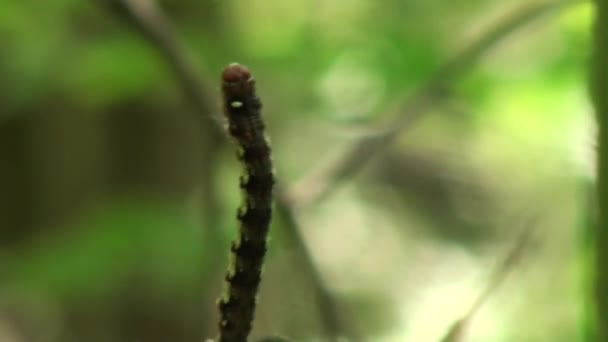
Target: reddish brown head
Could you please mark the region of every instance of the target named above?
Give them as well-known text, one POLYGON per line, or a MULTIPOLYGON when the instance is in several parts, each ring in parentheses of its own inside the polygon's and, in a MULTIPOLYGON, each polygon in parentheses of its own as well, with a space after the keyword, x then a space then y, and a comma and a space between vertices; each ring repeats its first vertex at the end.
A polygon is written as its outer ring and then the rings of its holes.
POLYGON ((246 107, 251 104, 256 103, 255 98, 255 81, 250 72, 249 69, 242 65, 236 63, 232 63, 225 68, 222 73, 222 92, 227 103, 231 104, 231 109, 238 108, 240 113, 243 111, 242 107, 246 107), (237 108, 232 103, 237 104, 237 108))
POLYGON ((222 73, 222 79, 224 82, 233 83, 245 81, 249 80, 251 78, 251 74, 249 70, 244 66, 237 63, 232 63, 225 68, 222 73))

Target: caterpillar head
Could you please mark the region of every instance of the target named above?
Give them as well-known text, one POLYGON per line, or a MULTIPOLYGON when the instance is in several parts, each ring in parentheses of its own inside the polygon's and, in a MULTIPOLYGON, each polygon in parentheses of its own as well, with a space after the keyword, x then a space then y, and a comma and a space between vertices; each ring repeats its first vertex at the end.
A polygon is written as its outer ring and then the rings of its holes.
POLYGON ((222 89, 227 107, 229 110, 245 110, 245 107, 250 107, 253 109, 259 109, 255 95, 255 81, 247 67, 237 63, 233 63, 224 68, 222 75, 222 89))
POLYGON ((244 82, 248 81, 251 77, 251 73, 250 73, 249 69, 244 66, 237 63, 233 63, 224 68, 222 75, 222 81, 225 83, 233 83, 244 82))

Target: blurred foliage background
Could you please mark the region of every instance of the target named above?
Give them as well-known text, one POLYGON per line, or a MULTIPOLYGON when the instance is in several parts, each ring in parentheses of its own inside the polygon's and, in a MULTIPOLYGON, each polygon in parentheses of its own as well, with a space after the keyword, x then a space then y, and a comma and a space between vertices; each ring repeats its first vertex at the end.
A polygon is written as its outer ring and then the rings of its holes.
MULTIPOLYGON (((491 282, 493 269, 525 229, 534 229, 523 253, 502 285, 495 289, 469 326, 465 341, 582 341, 590 310, 585 304, 587 283, 589 187, 594 175, 594 123, 585 85, 593 7, 589 3, 572 1, 530 21, 446 70, 444 66, 502 22, 531 6, 548 2, 482 0, 290 1, 268 0, 163 1, 160 5, 201 82, 200 93, 185 95, 164 55, 113 1, 1 1, 0 5, 0 341, 199 341, 216 335, 216 300, 221 291, 229 244, 235 232, 239 166, 230 143, 211 128, 220 120, 219 72, 234 60, 249 66, 257 79, 272 142, 277 173, 297 213, 300 232, 321 278, 309 275, 305 259, 279 216, 274 221, 253 336, 257 338, 277 333, 302 341, 324 341, 324 329, 315 290, 320 279, 331 297, 345 336, 357 341, 439 341, 491 282), (331 185, 330 192, 317 200, 307 201, 324 182, 323 175, 351 146, 392 128, 396 118, 408 114, 403 105, 431 82, 447 82, 427 96, 423 111, 380 148, 360 151, 373 157, 360 172, 331 185), (197 95, 207 99, 207 110, 193 102, 197 95)), ((145 9, 146 0, 130 0, 145 9)))

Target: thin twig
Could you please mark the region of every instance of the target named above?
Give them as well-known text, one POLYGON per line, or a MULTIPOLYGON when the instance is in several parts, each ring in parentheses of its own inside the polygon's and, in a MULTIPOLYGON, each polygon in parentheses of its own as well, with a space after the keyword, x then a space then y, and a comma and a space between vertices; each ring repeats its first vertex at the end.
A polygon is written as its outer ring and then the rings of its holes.
MULTIPOLYGON (((219 110, 218 101, 213 100, 209 79, 197 76, 198 70, 189 52, 179 40, 165 14, 155 0, 98 0, 100 4, 109 9, 137 32, 159 53, 175 76, 178 85, 201 123, 200 128, 201 149, 200 153, 202 169, 200 176, 201 200, 202 204, 199 209, 207 227, 203 232, 209 241, 217 240, 221 236, 219 212, 221 212, 217 194, 215 190, 216 176, 215 168, 220 150, 219 146, 226 141, 226 135, 214 116, 219 110)), ((222 266, 219 262, 214 262, 213 258, 223 254, 219 245, 212 243, 207 245, 209 258, 205 259, 207 273, 212 274, 219 274, 222 266)), ((203 282, 201 286, 200 301, 205 301, 204 294, 214 287, 211 282, 203 282)), ((199 326, 192 326, 193 332, 202 328, 199 326)), ((200 307, 201 303, 196 300, 193 305, 200 307)))
POLYGON ((283 223, 287 229, 285 231, 293 249, 295 254, 299 256, 302 263, 303 271, 312 282, 315 295, 316 304, 319 310, 320 318, 324 334, 331 341, 336 341, 342 336, 354 341, 358 340, 352 331, 348 331, 341 322, 337 303, 326 286, 321 274, 314 262, 312 255, 302 236, 298 227, 296 214, 293 207, 290 203, 279 183, 277 189, 277 212, 280 216, 283 223))
POLYGON ((523 230, 505 256, 497 265, 493 271, 486 286, 473 303, 465 315, 453 323, 447 333, 441 340, 443 342, 456 342, 463 341, 466 330, 471 324, 474 318, 481 308, 503 283, 507 277, 515 268, 524 256, 530 244, 534 230, 534 222, 528 222, 525 226, 523 230))
MULTIPOLYGON (((203 116, 207 116, 212 112, 209 98, 206 83, 200 80, 197 73, 190 60, 185 46, 178 41, 162 11, 153 0, 104 0, 129 18, 131 22, 162 54, 176 75, 183 91, 196 107, 198 112, 203 116)), ((284 225, 281 225, 294 247, 296 255, 300 258, 304 273, 313 281, 313 288, 318 308, 324 335, 334 341, 340 336, 349 337, 349 333, 341 326, 337 306, 323 280, 301 235, 294 211, 279 185, 276 188, 276 209, 284 225)), ((209 134, 215 136, 223 135, 223 128, 216 120, 217 125, 210 125, 209 134)), ((219 137, 216 141, 223 141, 219 137)))
MULTIPOLYGON (((194 65, 189 53, 179 41, 169 21, 155 0, 106 0, 120 13, 128 18, 130 23, 161 53, 174 73, 183 92, 195 107, 198 113, 205 118, 211 118, 216 109, 214 100, 210 96, 212 87, 205 80, 209 78, 201 78, 197 77, 199 70, 194 65)), ((214 134, 222 135, 220 127, 216 127, 214 134)))
POLYGON ((216 214, 220 211, 214 191, 214 173, 212 169, 218 156, 218 150, 217 145, 225 141, 223 129, 216 121, 213 114, 217 112, 216 101, 211 99, 211 88, 205 78, 199 78, 196 67, 184 45, 179 42, 169 21, 162 10, 154 0, 100 0, 102 4, 108 6, 121 16, 140 33, 159 52, 173 72, 183 93, 201 120, 201 126, 202 132, 201 137, 203 141, 201 154, 204 159, 202 163, 205 167, 204 172, 201 176, 203 191, 203 201, 207 207, 206 214, 207 219, 212 226, 216 226, 219 221, 216 214))
POLYGON ((477 63, 482 56, 506 37, 512 33, 552 10, 582 2, 575 0, 563 0, 559 1, 545 1, 527 6, 514 12, 480 37, 470 45, 443 65, 422 87, 400 105, 396 106, 397 110, 392 114, 394 118, 384 131, 376 135, 362 137, 348 148, 344 155, 322 171, 314 173, 288 190, 288 197, 299 206, 305 206, 312 203, 316 203, 325 198, 339 187, 340 183, 356 175, 369 161, 389 144, 398 135, 412 126, 419 119, 432 108, 445 100, 451 89, 459 79, 477 63))

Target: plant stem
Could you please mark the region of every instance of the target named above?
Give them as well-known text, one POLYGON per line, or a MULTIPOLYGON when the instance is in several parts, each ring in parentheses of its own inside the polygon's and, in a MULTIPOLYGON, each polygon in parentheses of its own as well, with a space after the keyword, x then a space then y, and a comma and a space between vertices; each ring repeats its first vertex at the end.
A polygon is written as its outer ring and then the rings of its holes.
POLYGON ((486 286, 473 303, 464 316, 453 323, 448 331, 441 341, 444 342, 455 342, 463 340, 467 329, 471 324, 474 318, 488 300, 506 279, 508 274, 512 272, 524 256, 530 244, 534 228, 530 221, 525 227, 505 256, 492 272, 486 286))

